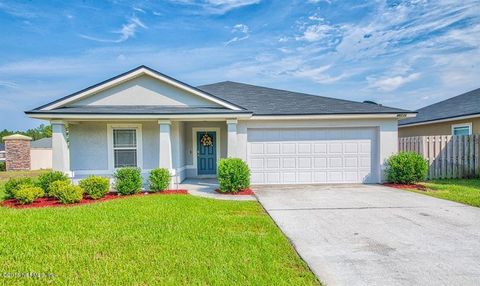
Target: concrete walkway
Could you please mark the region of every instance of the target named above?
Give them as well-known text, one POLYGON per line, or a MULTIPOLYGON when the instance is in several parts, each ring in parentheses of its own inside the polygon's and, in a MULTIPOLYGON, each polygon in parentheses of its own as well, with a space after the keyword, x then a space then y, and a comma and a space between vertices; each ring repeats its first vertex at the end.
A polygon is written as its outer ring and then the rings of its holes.
POLYGON ((187 179, 180 184, 179 183, 178 189, 184 189, 188 190, 191 195, 197 196, 216 199, 224 200, 247 201, 256 201, 255 196, 245 195, 230 195, 220 194, 214 191, 214 190, 219 188, 219 186, 216 179, 187 179))
POLYGON ((310 185, 308 186, 274 186, 253 188, 258 199, 321 281, 327 285, 480 285, 480 209, 423 195, 376 185, 347 185, 328 186, 310 185))

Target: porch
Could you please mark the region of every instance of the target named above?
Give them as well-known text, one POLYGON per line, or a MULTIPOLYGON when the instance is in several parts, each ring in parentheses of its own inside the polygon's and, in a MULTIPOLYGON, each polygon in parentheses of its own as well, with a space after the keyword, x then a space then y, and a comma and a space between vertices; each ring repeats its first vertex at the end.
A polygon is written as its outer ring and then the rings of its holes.
POLYGON ((64 121, 52 122, 53 169, 62 171, 69 174, 72 178, 77 179, 91 175, 112 176, 117 168, 130 166, 141 168, 145 181, 152 169, 161 167, 169 169, 172 176, 172 184, 179 184, 188 178, 216 178, 218 160, 222 158, 239 156, 237 151, 237 119, 223 118, 209 118, 200 120, 191 119, 175 120, 109 121, 64 121), (67 123, 69 132, 67 140, 66 128, 67 123))

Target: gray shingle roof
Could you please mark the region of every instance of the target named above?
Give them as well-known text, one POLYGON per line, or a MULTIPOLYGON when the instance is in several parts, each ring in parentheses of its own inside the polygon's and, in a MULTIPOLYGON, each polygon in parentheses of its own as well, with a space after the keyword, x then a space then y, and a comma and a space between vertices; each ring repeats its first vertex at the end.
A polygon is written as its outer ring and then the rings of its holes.
POLYGON ((200 86, 198 88, 216 96, 243 107, 257 115, 294 115, 339 114, 355 114, 400 113, 410 113, 410 111, 368 103, 363 103, 319 96, 270 88, 235 82, 226 81, 222 82, 200 86))
POLYGON ((51 110, 36 110, 28 111, 27 114, 40 114, 44 113, 49 114, 104 114, 113 115, 124 114, 147 115, 171 115, 194 114, 213 114, 252 113, 244 110, 233 110, 225 108, 207 107, 190 107, 168 106, 137 106, 133 105, 131 106, 86 106, 64 107, 51 110))
POLYGON ((52 138, 42 138, 31 142, 31 148, 52 148, 52 138))
POLYGON ((421 108, 417 110, 417 116, 414 118, 410 118, 399 121, 399 125, 403 125, 427 122, 437 120, 454 118, 456 117, 480 114, 480 88, 440 102, 421 108))

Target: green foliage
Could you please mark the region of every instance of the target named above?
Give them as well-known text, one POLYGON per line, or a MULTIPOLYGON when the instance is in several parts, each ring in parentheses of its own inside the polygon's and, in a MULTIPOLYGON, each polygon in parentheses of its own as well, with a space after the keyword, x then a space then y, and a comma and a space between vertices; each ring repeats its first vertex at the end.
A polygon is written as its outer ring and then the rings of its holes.
POLYGON ((37 184, 40 187, 47 193, 49 192, 49 187, 52 182, 59 181, 69 181, 68 177, 66 175, 59 171, 49 171, 49 172, 42 174, 38 177, 37 184))
POLYGON ((114 176, 115 181, 114 186, 117 192, 123 195, 135 194, 141 191, 142 185, 142 180, 140 168, 127 167, 123 168, 120 168, 115 171, 114 176))
POLYGON ((34 180, 31 178, 13 178, 8 180, 5 184, 4 188, 5 190, 6 198, 14 198, 15 196, 16 191, 17 191, 21 188, 23 188, 29 186, 31 187, 34 186, 34 180))
POLYGON ((97 176, 90 176, 84 179, 83 179, 79 182, 79 186, 93 199, 99 199, 105 196, 108 192, 110 188, 110 181, 108 178, 97 176))
POLYGON ((220 192, 237 192, 244 189, 248 188, 250 185, 250 171, 248 165, 242 160, 238 158, 227 158, 219 160, 218 169, 218 180, 220 187, 220 192))
POLYGON ((29 129, 25 131, 16 131, 4 129, 5 130, 0 131, 0 138, 11 135, 16 134, 20 134, 25 135, 30 137, 34 140, 37 140, 43 138, 48 138, 52 136, 52 132, 51 125, 47 125, 41 124, 38 128, 29 129))
POLYGON ((58 194, 71 185, 71 182, 67 180, 60 180, 50 183, 47 194, 46 195, 50 197, 58 198, 58 194))
POLYGON ((39 187, 37 187, 29 185, 23 185, 22 187, 15 192, 15 199, 21 203, 22 204, 29 204, 33 203, 36 199, 44 196, 45 194, 43 190, 39 187))
POLYGON ((390 157, 387 161, 387 181, 394 183, 406 184, 410 184, 422 181, 426 178, 428 171, 428 163, 423 157, 418 154, 414 152, 401 152, 397 154, 390 157))
POLYGON ((84 190, 79 186, 78 186, 70 184, 65 188, 61 189, 59 189, 56 194, 56 198, 62 203, 65 204, 69 204, 76 203, 82 200, 84 192, 84 190))
POLYGON ((0 162, 0 171, 6 171, 6 166, 5 162, 0 162))
POLYGON ((158 169, 154 169, 150 172, 149 179, 149 187, 151 191, 162 191, 166 190, 169 186, 171 178, 168 169, 162 168, 156 168, 158 169))

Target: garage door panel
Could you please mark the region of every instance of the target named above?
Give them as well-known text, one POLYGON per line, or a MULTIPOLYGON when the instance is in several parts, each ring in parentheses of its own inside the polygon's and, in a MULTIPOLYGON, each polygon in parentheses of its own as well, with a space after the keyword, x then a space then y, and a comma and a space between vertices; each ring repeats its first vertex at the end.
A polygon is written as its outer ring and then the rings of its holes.
POLYGON ((248 163, 252 171, 252 184, 283 184, 318 183, 349 183, 376 182, 375 165, 371 163, 376 157, 376 133, 374 128, 343 128, 338 129, 249 129, 247 133, 248 142, 247 151, 248 163))

